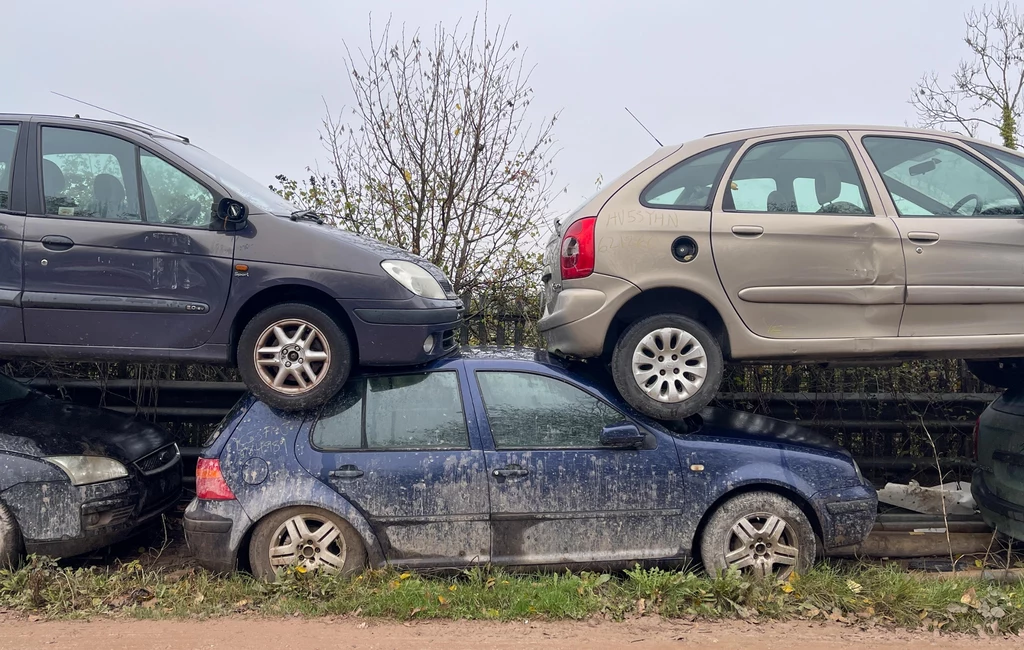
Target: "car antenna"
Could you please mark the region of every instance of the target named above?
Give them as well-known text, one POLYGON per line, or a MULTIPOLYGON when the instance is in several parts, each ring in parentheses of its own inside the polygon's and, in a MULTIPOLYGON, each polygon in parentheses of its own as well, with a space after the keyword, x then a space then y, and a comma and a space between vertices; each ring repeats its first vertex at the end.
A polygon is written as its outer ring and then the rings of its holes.
POLYGON ((659 146, 664 146, 644 124, 626 107, 625 109, 636 122, 656 141, 659 146))
POLYGON ((185 136, 178 134, 156 126, 128 116, 79 99, 55 91, 51 91, 51 93, 65 98, 126 119, 151 128, 158 131, 169 134, 181 139, 184 143, 189 144, 189 139, 185 136))

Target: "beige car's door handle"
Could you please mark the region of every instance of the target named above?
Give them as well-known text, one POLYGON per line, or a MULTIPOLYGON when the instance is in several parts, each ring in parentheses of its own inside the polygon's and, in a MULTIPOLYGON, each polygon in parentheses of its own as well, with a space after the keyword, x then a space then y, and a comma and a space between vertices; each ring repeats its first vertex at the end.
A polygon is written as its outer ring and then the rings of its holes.
POLYGON ((940 238, 939 234, 934 232, 912 231, 907 234, 908 239, 912 242, 922 244, 931 244, 937 242, 940 238))
POLYGON ((755 237, 761 235, 764 231, 763 227, 754 225, 736 225, 731 228, 732 233, 737 236, 744 237, 755 237))

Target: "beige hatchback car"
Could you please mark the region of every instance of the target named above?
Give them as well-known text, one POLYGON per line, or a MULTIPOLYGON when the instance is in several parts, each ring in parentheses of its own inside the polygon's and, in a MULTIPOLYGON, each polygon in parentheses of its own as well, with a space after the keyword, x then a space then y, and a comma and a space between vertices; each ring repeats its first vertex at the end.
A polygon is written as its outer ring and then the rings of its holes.
POLYGON ((562 356, 606 361, 621 395, 638 410, 662 420, 684 417, 702 409, 717 393, 726 362, 761 363, 875 362, 911 358, 965 358, 982 381, 1004 387, 1016 381, 1024 346, 1024 156, 1012 150, 942 132, 882 127, 800 126, 717 133, 683 145, 662 148, 611 183, 557 225, 545 256, 543 317, 538 324, 551 352, 562 356))

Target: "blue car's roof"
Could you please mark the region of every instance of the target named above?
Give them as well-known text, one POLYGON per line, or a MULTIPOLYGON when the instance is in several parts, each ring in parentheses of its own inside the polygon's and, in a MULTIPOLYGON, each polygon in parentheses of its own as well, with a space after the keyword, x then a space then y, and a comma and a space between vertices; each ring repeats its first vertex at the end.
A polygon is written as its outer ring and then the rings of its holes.
MULTIPOLYGON (((708 407, 697 416, 680 421, 656 421, 637 412, 622 399, 607 372, 594 362, 570 361, 551 355, 543 350, 486 346, 466 346, 458 353, 417 368, 418 371, 431 370, 464 361, 475 367, 511 370, 529 370, 560 376, 598 393, 611 404, 640 422, 678 434, 695 433, 728 437, 737 441, 771 441, 836 453, 849 456, 849 452, 832 440, 810 429, 766 416, 731 409, 708 407)), ((392 373, 396 371, 379 369, 380 373, 392 373)))

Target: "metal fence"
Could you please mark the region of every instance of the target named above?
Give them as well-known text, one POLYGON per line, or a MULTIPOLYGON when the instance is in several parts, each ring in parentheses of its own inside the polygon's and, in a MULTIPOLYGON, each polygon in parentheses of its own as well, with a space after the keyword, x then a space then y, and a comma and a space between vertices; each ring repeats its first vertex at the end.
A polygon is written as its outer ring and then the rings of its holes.
MULTIPOLYGON (((971 433, 975 419, 996 394, 988 391, 957 361, 896 363, 886 367, 832 367, 779 365, 729 368, 716 404, 812 427, 850 450, 863 466, 881 480, 894 476, 901 480, 935 472, 936 456, 946 478, 968 478, 971 465, 971 433)), ((76 363, 24 362, 0 365, 0 370, 28 381, 45 392, 84 404, 102 406, 157 422, 173 431, 184 445, 196 445, 241 395, 243 388, 234 369, 182 364, 76 363)), ((533 347, 541 341, 533 321, 523 309, 521 314, 493 313, 488 304, 463 299, 470 306, 461 335, 462 343, 533 347)))

